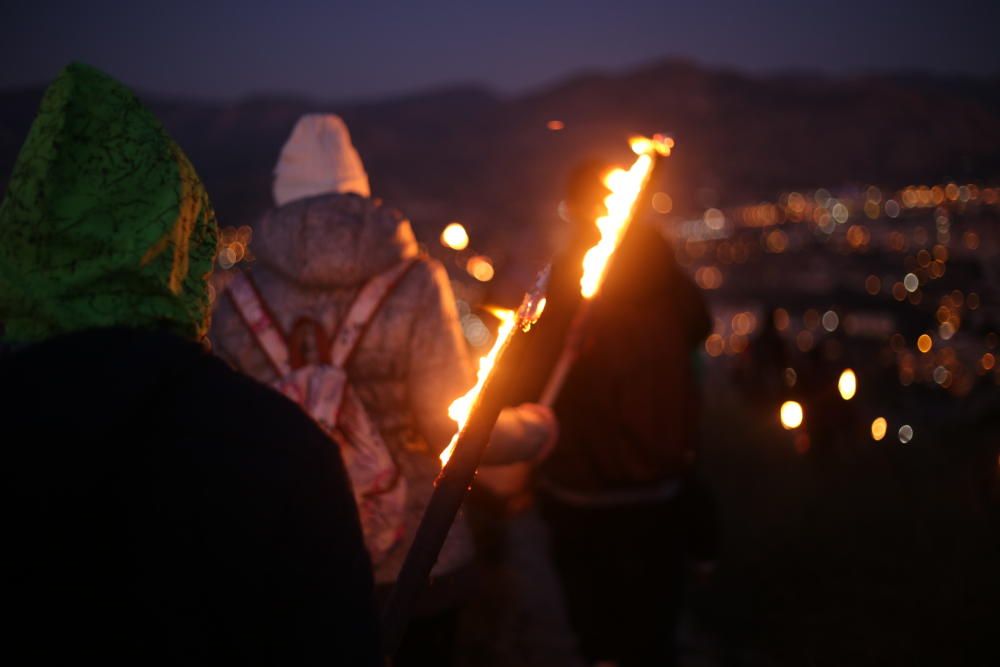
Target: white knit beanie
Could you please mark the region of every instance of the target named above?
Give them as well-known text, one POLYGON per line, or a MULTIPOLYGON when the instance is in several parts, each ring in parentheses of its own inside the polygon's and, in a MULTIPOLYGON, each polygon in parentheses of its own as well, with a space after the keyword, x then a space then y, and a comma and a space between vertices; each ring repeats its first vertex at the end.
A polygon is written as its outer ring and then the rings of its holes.
POLYGON ((308 114, 300 118, 282 149, 279 159, 274 170, 273 194, 276 205, 281 206, 292 201, 321 194, 353 192, 368 197, 370 193, 368 178, 359 155, 353 146, 346 126, 339 116, 332 114, 308 114))

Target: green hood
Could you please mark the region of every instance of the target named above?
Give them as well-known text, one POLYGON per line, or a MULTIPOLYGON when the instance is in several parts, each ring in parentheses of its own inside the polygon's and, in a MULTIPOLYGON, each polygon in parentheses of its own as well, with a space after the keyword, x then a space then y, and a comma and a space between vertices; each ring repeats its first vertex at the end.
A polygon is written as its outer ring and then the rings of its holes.
POLYGON ((70 332, 99 327, 166 328, 188 338, 200 339, 207 330, 209 311, 208 281, 216 252, 217 225, 206 191, 187 158, 149 111, 121 84, 89 66, 71 63, 49 87, 15 165, 4 201, 0 205, 0 320, 5 326, 4 338, 12 342, 31 342, 70 332))

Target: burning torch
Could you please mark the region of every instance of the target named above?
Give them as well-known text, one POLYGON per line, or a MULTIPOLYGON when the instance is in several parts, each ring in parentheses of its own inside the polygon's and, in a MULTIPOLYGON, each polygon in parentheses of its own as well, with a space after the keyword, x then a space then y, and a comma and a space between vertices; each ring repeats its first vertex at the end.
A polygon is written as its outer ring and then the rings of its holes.
POLYGON ((659 134, 651 138, 635 137, 630 140, 631 149, 638 156, 628 169, 614 169, 605 176, 604 183, 610 192, 603 200, 608 212, 595 220, 601 239, 586 252, 583 261, 583 271, 580 282, 580 291, 583 298, 570 325, 564 347, 543 391, 539 403, 552 408, 560 392, 568 374, 579 354, 585 326, 593 299, 599 293, 616 252, 626 234, 635 212, 635 205, 649 180, 659 156, 669 156, 674 144, 673 139, 659 134))
POLYGON ((442 470, 435 483, 435 488, 383 613, 382 624, 382 642, 384 655, 393 656, 405 631, 413 601, 426 584, 431 570, 474 477, 496 421, 504 405, 499 392, 492 390, 492 370, 502 359, 504 352, 514 337, 529 330, 541 314, 545 304, 545 293, 549 272, 547 268, 539 274, 534 287, 525 296, 518 311, 496 310, 492 313, 500 319, 501 324, 489 353, 480 360, 475 386, 451 404, 448 415, 456 422, 458 428, 447 448, 441 454, 442 470))

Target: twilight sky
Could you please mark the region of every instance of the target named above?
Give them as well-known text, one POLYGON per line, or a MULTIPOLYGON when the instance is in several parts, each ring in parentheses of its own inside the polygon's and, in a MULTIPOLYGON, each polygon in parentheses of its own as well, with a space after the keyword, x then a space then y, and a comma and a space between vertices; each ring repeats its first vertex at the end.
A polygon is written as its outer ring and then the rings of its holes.
POLYGON ((869 0, 810 2, 804 0, 693 0, 681 3, 664 0, 536 0, 470 1, 305 0, 221 2, 185 0, 84 1, 4 0, 0 5, 0 88, 46 82, 70 59, 92 63, 144 92, 226 100, 255 93, 296 93, 324 99, 371 97, 459 82, 479 82, 503 92, 516 93, 586 68, 617 70, 668 56, 684 56, 704 63, 760 72, 813 67, 833 72, 897 69, 914 69, 973 74, 1000 74, 1000 1, 937 2, 869 0))

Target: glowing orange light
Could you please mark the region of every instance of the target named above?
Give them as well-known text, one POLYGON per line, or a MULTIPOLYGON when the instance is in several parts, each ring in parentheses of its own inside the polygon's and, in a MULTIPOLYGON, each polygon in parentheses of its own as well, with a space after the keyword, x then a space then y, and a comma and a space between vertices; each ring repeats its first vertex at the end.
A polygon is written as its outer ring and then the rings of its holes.
POLYGON ((675 144, 673 138, 662 134, 655 134, 652 138, 640 137, 634 137, 630 139, 630 145, 633 151, 638 155, 645 153, 655 152, 664 157, 669 156, 675 144))
POLYGON ((494 268, 489 258, 484 256, 474 256, 467 261, 466 268, 467 272, 477 280, 484 282, 489 282, 494 276, 494 268))
POLYGON ((456 250, 462 250, 468 247, 470 241, 469 236, 463 225, 457 222, 452 222, 445 227, 440 236, 440 242, 446 247, 456 250))
POLYGON ((995 356, 991 353, 987 352, 982 356, 981 360, 981 364, 984 370, 992 370, 996 364, 996 360, 995 356))
POLYGON ((506 309, 494 309, 490 312, 501 321, 495 340, 489 352, 479 360, 476 384, 464 395, 452 402, 448 409, 448 414, 451 419, 456 422, 457 429, 449 444, 439 456, 442 466, 446 465, 453 452, 459 436, 466 423, 488 377, 494 366, 499 352, 504 346, 514 330, 517 318, 514 311, 506 309))
POLYGON ((708 290, 717 289, 723 284, 723 276, 721 271, 715 266, 704 266, 697 269, 695 273, 695 280, 701 288, 708 290))
POLYGON ((857 381, 856 376, 853 370, 849 368, 843 371, 840 376, 838 382, 838 390, 841 396, 845 400, 851 400, 855 395, 857 387, 857 381))
POLYGON ((917 347, 921 353, 927 353, 931 350, 933 346, 933 342, 930 336, 926 334, 919 335, 917 342, 917 347))
POLYGON ((564 122, 560 120, 549 120, 546 125, 549 130, 554 131, 559 131, 565 128, 564 122))
POLYGON ((881 280, 877 276, 873 275, 869 275, 866 279, 865 284, 865 288, 867 292, 871 295, 877 295, 881 289, 881 280))
POLYGON ((804 412, 801 404, 795 401, 787 401, 781 405, 779 414, 782 426, 787 430, 792 430, 801 426, 804 418, 804 412))
POLYGON ((671 197, 667 194, 663 192, 655 192, 651 199, 651 204, 655 211, 662 214, 669 214, 673 207, 673 202, 671 197))
POLYGON ((597 244, 588 250, 583 261, 583 274, 580 281, 582 297, 592 299, 600 289, 609 262, 622 239, 630 221, 636 200, 648 179, 653 167, 653 154, 669 155, 674 141, 665 137, 656 138, 635 137, 630 140, 630 147, 638 156, 628 170, 617 168, 610 171, 604 178, 604 183, 611 193, 603 199, 608 213, 594 221, 601 235, 597 244))
POLYGON ((888 424, 886 419, 882 417, 878 417, 871 423, 871 432, 872 438, 876 441, 880 441, 886 436, 888 424))
POLYGON ((713 333, 706 340, 704 344, 707 353, 713 357, 718 357, 724 352, 724 340, 719 334, 713 333))

